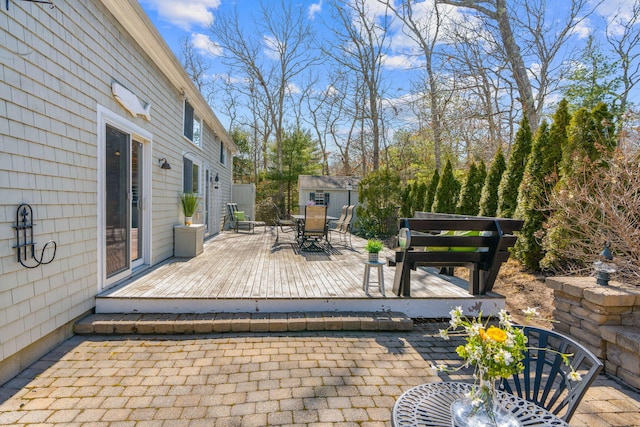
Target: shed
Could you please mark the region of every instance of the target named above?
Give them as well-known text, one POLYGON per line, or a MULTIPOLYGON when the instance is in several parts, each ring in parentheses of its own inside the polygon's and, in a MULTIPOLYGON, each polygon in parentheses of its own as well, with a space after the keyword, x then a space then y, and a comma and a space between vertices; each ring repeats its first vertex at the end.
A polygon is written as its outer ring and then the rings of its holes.
POLYGON ((358 205, 358 185, 360 181, 360 177, 350 176, 322 176, 300 175, 298 179, 299 203, 299 211, 303 214, 305 205, 311 201, 317 205, 327 205, 327 215, 336 217, 340 216, 342 206, 347 205, 358 205))

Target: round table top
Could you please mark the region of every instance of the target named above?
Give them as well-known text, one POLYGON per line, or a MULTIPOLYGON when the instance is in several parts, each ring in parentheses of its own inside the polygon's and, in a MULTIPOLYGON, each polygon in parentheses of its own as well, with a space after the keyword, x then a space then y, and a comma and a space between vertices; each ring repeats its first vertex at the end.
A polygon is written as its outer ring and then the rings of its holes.
MULTIPOLYGON (((474 386, 473 384, 454 382, 438 382, 425 384, 412 388, 403 393, 394 404, 392 416, 392 425, 396 427, 407 426, 434 426, 451 427, 451 415, 450 408, 453 401, 465 397, 474 386)), ((543 408, 509 393, 497 391, 501 406, 511 411, 523 426, 557 426, 570 427, 567 423, 543 408)))

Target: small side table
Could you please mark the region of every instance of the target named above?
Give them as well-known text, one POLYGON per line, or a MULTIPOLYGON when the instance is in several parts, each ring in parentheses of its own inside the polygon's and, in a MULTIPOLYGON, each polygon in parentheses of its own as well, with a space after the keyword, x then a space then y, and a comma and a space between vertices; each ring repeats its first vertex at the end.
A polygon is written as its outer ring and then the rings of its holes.
POLYGON ((386 263, 381 261, 373 262, 367 260, 363 261, 365 265, 364 275, 363 282, 363 290, 368 294, 368 290, 370 281, 370 272, 372 267, 377 268, 378 277, 378 281, 372 283, 377 283, 380 291, 384 297, 385 295, 384 282, 383 267, 386 263))

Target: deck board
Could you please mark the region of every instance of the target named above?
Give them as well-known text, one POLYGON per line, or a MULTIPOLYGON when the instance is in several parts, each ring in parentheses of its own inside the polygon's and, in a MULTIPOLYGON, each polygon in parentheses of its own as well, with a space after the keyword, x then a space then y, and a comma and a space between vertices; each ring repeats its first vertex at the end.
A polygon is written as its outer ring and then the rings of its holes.
MULTIPOLYGON (((190 259, 171 258, 142 275, 103 292, 100 297, 131 298, 188 298, 283 299, 328 298, 382 298, 376 286, 371 287, 367 296, 362 289, 362 281, 367 254, 363 249, 366 240, 353 237, 353 249, 336 244, 330 253, 300 252, 288 236, 282 236, 280 242, 275 244, 275 232, 268 227, 257 227, 255 233, 224 232, 205 242, 203 255, 190 259)), ((412 298, 461 298, 470 297, 467 291, 459 284, 455 285, 441 277, 418 270, 412 273, 412 298)), ((394 274, 393 267, 383 266, 387 298, 397 298, 391 291, 394 274)), ((393 255, 393 250, 385 249, 381 254, 382 258, 393 255)))

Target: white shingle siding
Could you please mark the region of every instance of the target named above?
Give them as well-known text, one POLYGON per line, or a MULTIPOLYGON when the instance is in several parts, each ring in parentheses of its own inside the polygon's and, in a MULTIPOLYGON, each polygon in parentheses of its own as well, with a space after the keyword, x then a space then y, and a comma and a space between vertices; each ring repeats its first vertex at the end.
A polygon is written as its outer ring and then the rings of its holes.
POLYGON ((182 94, 159 69, 99 0, 78 2, 56 2, 55 8, 28 2, 11 2, 9 10, 0 12, 0 104, 0 364, 6 359, 92 308, 98 287, 98 183, 97 110, 99 105, 113 112, 152 135, 151 155, 144 165, 151 168, 152 218, 151 265, 173 255, 173 227, 180 219, 178 195, 182 190, 182 153, 188 151, 205 154, 213 176, 218 173, 224 202, 230 196, 231 158, 224 167, 219 162, 219 144, 208 125, 203 133, 203 151, 182 139, 182 94), (30 203, 34 211, 34 238, 38 253, 48 240, 55 240, 58 246, 55 261, 30 270, 16 262, 14 226, 17 206, 22 203, 30 203), (142 101, 151 104, 151 121, 129 115, 111 95, 111 86, 114 80, 133 92, 142 101), (166 157, 173 169, 166 171, 158 168, 157 160, 166 157))

